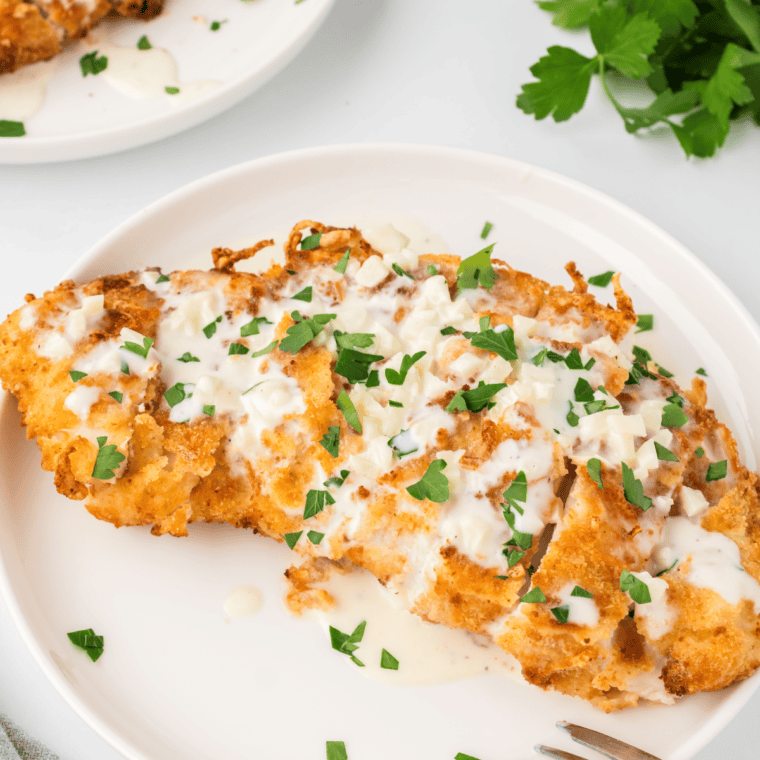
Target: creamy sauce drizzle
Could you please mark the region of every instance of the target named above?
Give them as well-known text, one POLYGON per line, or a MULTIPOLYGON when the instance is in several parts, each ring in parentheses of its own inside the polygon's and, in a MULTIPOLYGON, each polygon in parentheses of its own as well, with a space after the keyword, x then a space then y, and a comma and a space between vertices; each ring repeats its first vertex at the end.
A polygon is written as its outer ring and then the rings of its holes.
POLYGON ((0 119, 16 121, 26 121, 35 115, 42 107, 45 100, 47 85, 58 65, 56 59, 32 64, 10 74, 3 74, 0 78, 0 119))
POLYGON ((224 612, 229 618, 238 619, 250 617, 259 612, 263 605, 263 594, 257 587, 250 585, 241 585, 228 594, 224 603, 224 612))

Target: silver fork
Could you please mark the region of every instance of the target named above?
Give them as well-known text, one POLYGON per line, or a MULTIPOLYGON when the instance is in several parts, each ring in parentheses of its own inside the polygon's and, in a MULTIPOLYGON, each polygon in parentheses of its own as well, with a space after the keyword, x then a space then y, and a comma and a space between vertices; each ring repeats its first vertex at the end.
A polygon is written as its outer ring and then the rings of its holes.
MULTIPOLYGON (((582 745, 601 753, 612 760, 660 760, 653 755, 607 735, 577 725, 564 722, 560 722, 556 725, 569 733, 572 739, 582 745)), ((537 752, 557 760, 585 760, 579 756, 559 749, 547 747, 538 744, 535 748, 537 752)))

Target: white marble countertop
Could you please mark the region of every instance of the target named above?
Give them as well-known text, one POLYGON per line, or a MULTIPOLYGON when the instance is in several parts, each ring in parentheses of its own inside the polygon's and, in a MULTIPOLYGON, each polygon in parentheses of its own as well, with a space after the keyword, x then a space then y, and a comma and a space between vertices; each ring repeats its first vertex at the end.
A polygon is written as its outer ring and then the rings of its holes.
MULTIPOLYGON (((552 27, 548 16, 527 0, 483 0, 473 5, 448 0, 338 0, 331 16, 298 58, 275 79, 234 108, 196 128, 148 146, 115 155, 77 162, 0 168, 0 240, 7 273, 0 281, 0 310, 6 313, 19 305, 24 294, 56 285, 62 272, 112 228, 153 201, 191 181, 243 161, 296 148, 352 142, 402 142, 457 146, 512 157, 560 172, 611 195, 660 225, 704 261, 737 295, 756 319, 760 320, 756 289, 760 276, 760 258, 751 228, 760 207, 760 132, 750 123, 735 128, 720 156, 706 161, 687 161, 669 134, 644 139, 628 136, 618 116, 593 84, 586 108, 568 123, 536 122, 515 108, 514 100, 521 84, 530 80, 528 69, 551 43, 587 47, 587 40, 552 27)), ((0 711, 45 743, 65 760, 115 760, 120 756, 86 726, 50 686, 27 651, 0 600, 0 711)), ((759 692, 722 734, 697 756, 697 760, 753 758, 760 743, 759 692)))

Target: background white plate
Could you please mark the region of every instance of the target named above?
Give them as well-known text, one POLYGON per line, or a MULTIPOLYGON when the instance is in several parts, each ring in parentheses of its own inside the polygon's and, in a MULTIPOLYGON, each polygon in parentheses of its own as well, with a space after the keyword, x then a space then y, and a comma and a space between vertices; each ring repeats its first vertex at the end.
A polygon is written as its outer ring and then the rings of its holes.
MULTIPOLYGON (((672 707, 647 707, 607 716, 581 702, 491 676, 439 686, 396 689, 363 679, 346 659, 333 652, 316 624, 288 618, 281 606, 281 573, 293 559, 291 551, 244 531, 218 526, 193 526, 189 539, 156 538, 140 528, 118 530, 92 519, 80 505, 55 494, 50 474, 39 471, 39 453, 20 430, 14 402, 4 395, 0 416, 3 456, 0 462, 0 587, 27 644, 51 681, 88 724, 130 759, 322 760, 325 739, 345 740, 351 760, 448 760, 461 751, 485 760, 524 760, 537 742, 571 747, 553 726, 560 719, 579 722, 617 736, 669 760, 687 760, 731 719, 760 683, 757 677, 726 691, 689 698, 672 707), (244 582, 258 585, 266 595, 263 612, 249 620, 225 622, 222 604, 227 593, 244 582), (91 626, 106 637, 106 653, 95 666, 68 644, 65 632, 91 626)), ((760 373, 760 334, 749 316, 716 277, 664 232, 611 199, 565 178, 511 160, 456 150, 407 146, 348 146, 301 151, 252 162, 192 184, 137 215, 96 246, 69 274, 79 280, 153 263, 172 270, 208 262, 212 246, 241 246, 307 217, 342 224, 354 214, 396 212, 413 215, 441 234, 458 254, 475 252, 484 220, 491 220, 499 257, 551 281, 568 283, 562 264, 573 258, 586 275, 619 268, 639 311, 656 313, 656 331, 638 337, 684 383, 698 366, 707 368, 712 402, 734 430, 751 468, 760 452, 756 435, 760 409, 754 381, 760 373)))
MULTIPOLYGON (((272 78, 301 51, 328 13, 335 0, 248 0, 169 0, 162 14, 151 22, 109 17, 96 27, 86 39, 66 48, 64 52, 49 62, 33 65, 55 69, 47 87, 46 103, 35 116, 25 121, 27 136, 20 138, 0 138, 0 163, 32 163, 77 159, 116 152, 148 143, 189 128, 230 107, 272 78), (112 88, 101 75, 83 78, 78 59, 105 41, 131 48, 145 34, 155 48, 165 48, 177 61, 180 81, 218 80, 221 86, 196 100, 177 105, 170 95, 150 100, 137 100, 112 88), (210 31, 209 25, 213 20, 226 21, 217 32, 210 31)), ((239 125, 255 139, 256 123, 239 125)), ((1 103, 7 75, 0 76, 0 99, 1 103)))

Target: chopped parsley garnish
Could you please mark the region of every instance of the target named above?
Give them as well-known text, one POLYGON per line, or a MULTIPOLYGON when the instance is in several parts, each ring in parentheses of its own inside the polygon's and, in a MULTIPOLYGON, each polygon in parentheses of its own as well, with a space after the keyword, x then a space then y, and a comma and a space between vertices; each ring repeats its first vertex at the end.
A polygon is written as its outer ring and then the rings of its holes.
POLYGON ((312 286, 306 286, 303 290, 290 297, 294 300, 302 301, 307 303, 311 303, 312 299, 312 286))
POLYGON ((123 401, 123 395, 121 392, 117 391, 113 391, 108 394, 110 396, 120 403, 123 401))
POLYGON ((307 536, 310 542, 314 545, 319 545, 323 539, 325 534, 315 531, 308 531, 307 536))
POLYGON ((493 227, 493 224, 487 221, 486 221, 480 235, 481 239, 486 240, 493 227))
POLYGON ((260 334, 260 324, 274 324, 264 317, 254 317, 252 320, 241 327, 240 332, 241 337, 247 337, 260 334))
POLYGON ((680 427, 687 423, 689 419, 679 404, 675 403, 669 403, 664 406, 662 415, 661 424, 664 427, 680 427))
POLYGON ((587 461, 586 468, 589 476, 597 485, 599 489, 603 489, 602 474, 601 475, 602 467, 601 460, 597 458, 592 458, 587 461))
POLYGON ((652 357, 649 351, 645 349, 638 346, 634 345, 632 349, 633 354, 636 362, 645 365, 650 361, 652 361, 652 357))
MULTIPOLYGON (((511 568, 515 565, 519 563, 521 559, 525 556, 525 552, 515 549, 505 549, 502 553, 506 556, 509 568, 511 568)), ((501 578, 506 580, 506 575, 501 578)))
POLYGON ((677 462, 679 461, 677 456, 667 448, 656 441, 654 441, 654 445, 657 457, 658 460, 663 461, 677 462))
POLYGON ((475 758, 474 756, 468 755, 464 753, 458 752, 454 759, 455 760, 479 760, 479 758, 475 758))
POLYGON ((146 35, 140 37, 137 43, 137 49, 142 50, 149 50, 153 47, 146 35))
POLYGON ((594 402, 594 389, 587 380, 582 377, 578 379, 574 389, 574 395, 577 402, 594 402))
POLYGON ((671 403, 676 404, 682 408, 684 405, 684 398, 680 396, 676 391, 671 396, 667 397, 667 401, 671 403))
POLYGON ((436 459, 431 462, 421 480, 413 484, 406 489, 409 494, 416 500, 421 500, 428 499, 433 502, 438 503, 444 503, 449 497, 449 483, 447 478, 441 471, 446 468, 447 464, 444 459, 436 459))
POLYGON ((406 277, 410 279, 414 280, 415 278, 396 263, 392 263, 392 269, 397 275, 406 277))
POLYGON ((652 499, 644 495, 643 486, 642 482, 634 477, 633 470, 626 464, 622 462, 623 480, 623 486, 625 499, 631 504, 638 507, 644 511, 648 510, 652 505, 652 499))
POLYGON ((226 18, 225 20, 219 21, 212 21, 210 25, 210 30, 214 32, 218 31, 224 23, 227 23, 228 21, 226 18))
POLYGON ((623 570, 620 577, 620 586, 622 591, 627 592, 633 601, 639 604, 651 603, 651 596, 648 586, 641 580, 637 578, 627 570, 623 570))
POLYGON ((458 330, 452 326, 448 326, 440 330, 440 334, 444 335, 448 335, 457 334, 458 330))
POLYGON ((595 286, 601 288, 606 287, 610 284, 615 273, 614 271, 610 270, 598 275, 593 276, 589 277, 587 281, 589 285, 595 286))
POLYGON ((291 275, 295 275, 296 273, 296 271, 295 270, 291 270, 287 269, 286 272, 291 275))
POLYGON ((577 348, 573 348, 564 360, 567 367, 572 370, 590 370, 597 361, 593 358, 592 358, 584 365, 578 349, 577 348))
MULTIPOLYGON (((502 505, 504 518, 512 531, 512 536, 505 544, 506 549, 502 552, 509 560, 511 548, 514 545, 525 551, 531 547, 533 535, 515 529, 516 518, 514 513, 524 514, 524 508, 518 502, 526 503, 527 497, 527 479, 524 471, 520 471, 510 485, 503 493, 505 501, 502 505)), ((522 558, 520 556, 515 562, 522 558)))
POLYGON ((293 550, 297 543, 303 533, 303 530, 291 533, 284 534, 283 538, 290 549, 293 550))
POLYGON ((388 403, 389 406, 399 408, 403 408, 403 403, 393 400, 389 400, 388 403))
MULTIPOLYGON (((584 408, 588 416, 602 411, 609 410, 619 409, 620 405, 609 406, 607 399, 595 399, 592 401, 584 404, 584 408)), ((603 386, 597 390, 604 392, 603 386)))
POLYGON ((511 327, 507 326, 505 330, 497 332, 493 329, 489 329, 475 334, 470 338, 471 344, 476 347, 493 352, 508 361, 518 360, 518 356, 515 343, 514 332, 511 327))
POLYGON ((108 65, 108 58, 105 56, 97 57, 98 50, 95 50, 81 57, 79 62, 83 78, 89 74, 96 75, 100 73, 106 69, 108 65))
POLYGON ((333 476, 323 483, 324 486, 329 487, 338 487, 342 486, 346 479, 349 475, 351 471, 345 470, 340 470, 340 476, 333 476))
POLYGON ((638 320, 636 326, 638 329, 635 330, 635 333, 639 333, 653 330, 654 318, 652 314, 642 314, 638 316, 638 320))
POLYGON ((347 267, 351 251, 349 248, 343 255, 333 269, 338 273, 345 274, 347 267))
POLYGON ((359 666, 364 667, 363 663, 356 658, 354 654, 363 638, 366 627, 366 621, 362 621, 354 630, 350 635, 342 632, 332 626, 329 627, 330 636, 332 648, 341 653, 350 656, 353 662, 359 666))
POLYGON ((121 464, 126 458, 124 455, 117 451, 117 446, 113 444, 106 445, 107 440, 107 436, 101 436, 96 439, 99 447, 94 466, 92 477, 97 479, 108 480, 114 477, 114 471, 119 468, 121 464))
POLYGON ((382 649, 381 656, 380 666, 382 669, 395 670, 399 670, 399 661, 390 653, 386 649, 382 649))
POLYGON ((570 408, 566 416, 566 420, 571 427, 576 427, 579 423, 579 416, 575 413, 572 402, 568 401, 570 408))
MULTIPOLYGON (((524 471, 520 471, 508 487, 503 493, 503 497, 511 508, 515 508, 515 502, 526 502, 527 498, 527 478, 524 471)), ((520 514, 524 511, 520 508, 520 514)))
POLYGON ((0 137, 22 137, 26 135, 26 131, 23 122, 8 120, 0 120, 0 137))
POLYGON ((674 374, 665 368, 658 364, 655 364, 658 372, 662 377, 669 378, 673 378, 674 374))
POLYGON ((243 344, 235 342, 229 344, 228 355, 244 355, 249 353, 249 348, 243 344))
POLYGON ((312 250, 318 248, 322 237, 322 233, 316 233, 306 237, 302 239, 301 244, 301 250, 312 250))
POLYGON ((491 319, 490 315, 486 315, 479 318, 479 330, 482 332, 488 330, 490 327, 490 319, 491 319))
POLYGON ((426 355, 426 351, 420 351, 411 356, 407 354, 403 356, 399 371, 389 368, 385 369, 385 376, 388 383, 400 386, 405 382, 407 375, 412 366, 424 356, 426 355))
POLYGON ((353 403, 345 390, 341 390, 336 400, 336 404, 344 416, 347 422, 356 432, 361 434, 363 429, 357 412, 353 403))
POLYGON ((708 375, 705 369, 700 367, 696 370, 696 374, 706 377, 708 376, 708 375))
MULTIPOLYGON (((404 456, 418 451, 418 446, 414 444, 414 448, 408 448, 408 446, 402 446, 403 441, 398 441, 408 430, 402 430, 397 434, 388 440, 388 446, 401 458, 404 456)), ((411 443, 411 440, 406 442, 411 443)))
POLYGON ((670 567, 664 569, 657 573, 654 577, 659 577, 666 573, 667 573, 673 570, 678 563, 680 561, 677 559, 675 560, 674 560, 670 567))
POLYGON ((543 591, 539 587, 535 587, 532 589, 520 599, 520 603, 545 603, 547 599, 543 591))
POLYGON ((103 653, 104 649, 104 637, 95 634, 93 628, 67 633, 69 639, 73 645, 85 651, 86 653, 93 662, 97 661, 103 653))
POLYGON ((281 351, 293 354, 297 353, 315 337, 323 331, 325 324, 337 316, 334 314, 318 314, 311 318, 303 317, 299 312, 295 311, 290 314, 296 323, 288 328, 286 337, 281 340, 279 347, 281 351))
POLYGON ((123 359, 121 359, 120 370, 122 374, 128 375, 130 374, 130 370, 128 365, 126 361, 123 359))
POLYGON ((559 623, 564 624, 568 622, 569 616, 570 607, 566 604, 555 608, 551 608, 550 611, 559 623))
POLYGON ((185 383, 178 382, 167 390, 164 395, 165 400, 170 407, 174 407, 186 398, 185 387, 185 383))
POLYGON ((342 349, 361 348, 368 348, 373 344, 375 335, 366 333, 346 333, 339 330, 334 330, 333 337, 335 338, 337 346, 342 349))
POLYGON ((308 519, 318 514, 324 510, 325 506, 334 504, 335 500, 329 492, 325 490, 320 490, 312 489, 307 494, 306 503, 304 508, 303 519, 308 519))
POLYGON ((215 412, 215 405, 204 405, 202 409, 203 413, 208 416, 214 416, 215 412))
POLYGON ((148 353, 154 342, 153 338, 143 337, 143 345, 141 346, 135 342, 127 341, 119 348, 127 350, 143 358, 147 358, 148 353))
POLYGON ((210 339, 216 332, 217 328, 217 324, 221 322, 222 317, 221 315, 203 328, 203 332, 207 339, 210 339))
POLYGON ((88 376, 88 373, 80 371, 73 370, 69 372, 71 380, 75 383, 82 379, 84 377, 88 376))
POLYGON ((695 452, 696 456, 700 459, 704 456, 705 452, 704 448, 700 446, 696 448, 695 452))
POLYGON ((165 92, 170 95, 174 95, 179 94, 180 90, 178 87, 174 86, 166 86, 165 88, 165 92))
POLYGON ((706 474, 706 481, 709 482, 715 481, 723 479, 727 476, 727 460, 723 460, 718 462, 713 463, 708 466, 706 474))
POLYGON ((543 348, 531 360, 535 366, 542 366, 547 357, 552 363, 561 363, 566 362, 566 358, 559 353, 543 348))
POLYGON ((327 433, 323 435, 322 439, 318 442, 333 458, 337 458, 339 454, 339 446, 340 426, 330 426, 327 433))
POLYGON ((200 362, 200 358, 196 357, 188 352, 186 352, 176 360, 185 363, 196 362, 200 362))
POLYGON ((482 286, 487 290, 491 289, 495 283, 497 276, 491 262, 491 254, 495 244, 491 244, 461 262, 457 270, 457 290, 472 289, 482 286))
POLYGON ((335 373, 346 378, 350 383, 354 384, 364 382, 369 378, 370 366, 373 363, 385 359, 382 355, 369 354, 352 349, 344 348, 339 353, 334 369, 335 373))
MULTIPOLYGON (((344 741, 326 741, 326 760, 348 760, 344 741)), ((304 0, 295 0, 295 4, 298 4, 304 0)))
POLYGON ((166 275, 165 274, 161 274, 156 280, 155 284, 161 284, 166 282, 170 282, 170 278, 166 275))
POLYGON ((509 385, 505 383, 491 384, 486 384, 481 380, 478 387, 470 390, 458 390, 444 410, 448 412, 465 411, 478 412, 487 407, 490 408, 496 403, 490 401, 492 397, 509 385))
POLYGON ((379 372, 378 370, 371 370, 367 379, 365 382, 365 386, 368 388, 377 387, 380 385, 379 372))
POLYGON ((577 585, 576 585, 571 593, 571 597, 586 598, 592 598, 595 596, 590 592, 577 585))
POLYGON ((435 276, 439 274, 438 270, 437 269, 434 265, 429 265, 426 269, 426 271, 427 275, 431 276, 435 276))

